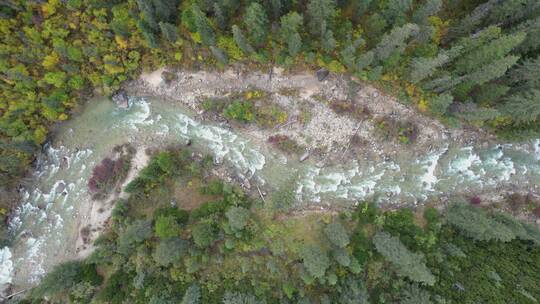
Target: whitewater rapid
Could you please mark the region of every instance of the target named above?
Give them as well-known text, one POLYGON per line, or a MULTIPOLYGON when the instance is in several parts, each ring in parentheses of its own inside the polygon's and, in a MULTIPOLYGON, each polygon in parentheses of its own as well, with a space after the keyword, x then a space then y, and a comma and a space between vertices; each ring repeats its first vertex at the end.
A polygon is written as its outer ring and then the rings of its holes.
POLYGON ((196 148, 213 156, 215 162, 227 166, 242 178, 274 190, 295 177, 293 186, 297 199, 295 207, 318 204, 352 206, 361 200, 372 199, 380 203, 417 203, 442 195, 495 191, 502 187, 534 187, 540 184, 540 140, 529 141, 518 144, 501 144, 485 148, 449 145, 414 158, 409 157, 378 162, 367 160, 352 160, 336 166, 320 167, 310 161, 302 162, 287 158, 281 153, 264 144, 257 143, 227 127, 198 121, 193 113, 177 104, 154 99, 132 98, 130 109, 118 109, 107 99, 93 100, 80 115, 61 125, 56 132, 53 144, 45 147, 30 183, 22 191, 20 203, 9 226, 13 241, 10 247, 0 248, 0 285, 10 283, 21 287, 33 285, 52 267, 60 262, 76 257, 74 242, 81 227, 76 226, 80 209, 91 200, 87 192, 87 182, 93 167, 111 152, 114 146, 128 142, 146 146, 192 142, 196 148))

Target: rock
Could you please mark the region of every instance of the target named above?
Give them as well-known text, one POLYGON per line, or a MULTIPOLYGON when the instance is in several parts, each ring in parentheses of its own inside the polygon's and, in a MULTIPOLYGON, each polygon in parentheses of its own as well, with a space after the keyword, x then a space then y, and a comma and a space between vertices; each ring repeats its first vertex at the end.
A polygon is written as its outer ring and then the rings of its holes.
POLYGON ((127 93, 123 90, 122 89, 117 91, 112 95, 112 100, 114 101, 117 106, 117 107, 125 109, 129 108, 129 101, 127 93))
POLYGON ((167 84, 169 84, 173 81, 177 80, 178 79, 178 75, 174 73, 167 71, 163 71, 161 75, 162 80, 167 84))
POLYGON ((319 81, 323 81, 329 76, 329 72, 326 68, 322 68, 316 71, 316 75, 319 81))
POLYGON ((306 160, 310 156, 309 151, 306 151, 300 158, 300 162, 302 162, 306 160))

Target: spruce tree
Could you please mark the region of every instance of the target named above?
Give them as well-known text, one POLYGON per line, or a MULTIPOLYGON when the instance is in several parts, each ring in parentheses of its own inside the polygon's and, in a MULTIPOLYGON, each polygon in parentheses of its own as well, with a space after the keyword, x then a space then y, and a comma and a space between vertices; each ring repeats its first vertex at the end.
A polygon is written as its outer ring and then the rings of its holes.
POLYGON ((414 12, 412 19, 413 22, 417 24, 428 24, 429 22, 429 17, 437 14, 440 10, 442 6, 442 0, 427 0, 423 5, 414 12))
POLYGON ((247 55, 254 53, 255 51, 243 34, 241 30, 237 25, 233 25, 232 28, 233 38, 242 51, 247 55))
POLYGON ((461 74, 473 71, 479 67, 487 64, 493 61, 499 60, 505 56, 525 39, 525 33, 519 32, 517 33, 508 35, 504 35, 485 44, 478 47, 462 57, 454 64, 455 72, 461 74))
POLYGON ((523 60, 520 64, 516 66, 508 72, 505 83, 512 86, 513 91, 523 90, 527 90, 535 88, 540 88, 540 56, 535 58, 531 58, 523 60))
POLYGON ((212 53, 219 63, 223 65, 227 65, 228 63, 228 57, 225 51, 222 50, 222 49, 212 45, 211 47, 210 45, 210 49, 212 53))
POLYGON ((247 29, 249 38, 255 45, 259 46, 263 44, 266 40, 268 32, 269 23, 264 9, 261 5, 256 2, 252 2, 248 7, 245 14, 244 18, 244 22, 247 29))
POLYGON ((407 13, 411 10, 413 1, 411 0, 389 0, 387 4, 387 8, 384 12, 385 19, 389 25, 399 26, 404 24, 406 20, 407 13))
POLYGON ((436 57, 417 57, 413 58, 409 68, 410 71, 409 76, 411 82, 417 83, 433 75, 437 69, 441 67, 455 58, 461 54, 462 46, 457 46, 449 50, 444 50, 439 53, 436 57))
POLYGON ((335 4, 336 6, 335 0, 309 0, 307 7, 308 25, 309 30, 312 35, 322 38, 327 32, 332 20, 336 13, 335 4))
POLYGON ((162 35, 169 41, 172 43, 174 43, 177 41, 178 37, 177 29, 176 29, 175 25, 169 23, 161 22, 159 24, 161 31, 162 35))
POLYGON ((385 232, 379 231, 373 236, 373 243, 377 251, 387 260, 395 266, 398 275, 406 277, 413 281, 425 284, 431 286, 435 284, 436 278, 427 267, 424 262, 424 256, 410 251, 403 245, 399 239, 385 232))
POLYGON ((404 51, 407 44, 407 39, 413 35, 418 31, 418 26, 414 24, 409 23, 399 27, 396 27, 382 37, 381 41, 377 45, 374 50, 376 58, 379 62, 384 60, 388 58, 392 55, 396 53, 400 54, 404 51))
POLYGON ((214 31, 210 23, 207 18, 197 5, 193 5, 192 9, 194 16, 195 25, 203 43, 208 46, 212 46, 216 44, 216 39, 214 31))
POLYGON ((539 120, 540 116, 540 89, 533 89, 522 93, 518 93, 509 97, 506 102, 501 108, 502 112, 510 116, 513 120, 519 124, 526 123, 533 123, 539 120))
POLYGON ((485 65, 472 72, 466 76, 470 85, 480 85, 492 80, 500 77, 504 75, 508 69, 518 62, 519 57, 511 55, 505 57, 485 65))
POLYGON ((296 12, 291 12, 286 15, 282 16, 281 19, 280 35, 283 43, 287 44, 290 57, 295 57, 300 51, 302 44, 301 37, 298 31, 303 23, 303 17, 296 12))

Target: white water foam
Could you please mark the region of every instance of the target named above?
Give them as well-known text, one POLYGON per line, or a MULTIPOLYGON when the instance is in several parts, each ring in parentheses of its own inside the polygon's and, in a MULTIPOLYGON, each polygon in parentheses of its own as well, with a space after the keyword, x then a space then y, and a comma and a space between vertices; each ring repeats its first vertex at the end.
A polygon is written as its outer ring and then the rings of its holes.
POLYGON ((434 186, 438 183, 438 179, 435 173, 440 157, 448 150, 448 147, 438 151, 430 153, 426 158, 422 160, 416 162, 423 166, 425 173, 419 176, 419 180, 424 189, 428 191, 434 191, 434 186))
POLYGON ((12 259, 11 261, 12 255, 10 249, 11 248, 5 247, 0 249, 0 287, 12 283, 12 278, 13 280, 12 274, 14 269, 12 259))
POLYGON ((202 141, 204 145, 210 149, 214 155, 215 161, 219 163, 225 160, 232 164, 242 174, 247 174, 247 178, 251 178, 257 171, 263 169, 266 161, 264 155, 258 151, 250 147, 248 141, 241 138, 232 132, 228 130, 215 126, 201 124, 195 121, 186 115, 182 114, 176 114, 177 122, 176 129, 183 135, 189 138, 202 141))
POLYGON ((473 168, 475 166, 481 165, 481 160, 479 156, 475 154, 472 147, 465 147, 460 150, 465 153, 465 156, 457 156, 451 161, 449 165, 448 172, 452 174, 460 174, 469 180, 473 180, 478 179, 479 176, 474 173, 473 168))

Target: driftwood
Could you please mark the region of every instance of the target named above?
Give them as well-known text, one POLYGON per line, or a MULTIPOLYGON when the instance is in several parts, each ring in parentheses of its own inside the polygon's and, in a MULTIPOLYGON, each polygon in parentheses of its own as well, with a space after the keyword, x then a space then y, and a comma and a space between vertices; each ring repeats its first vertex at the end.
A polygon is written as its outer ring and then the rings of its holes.
POLYGON ((347 146, 343 152, 340 158, 340 159, 344 159, 343 158, 348 150, 351 144, 353 138, 357 133, 361 126, 361 124, 360 122, 358 126, 349 140, 347 146))
POLYGON ((265 198, 264 197, 258 185, 256 186, 258 191, 258 192, 260 196, 263 201, 264 204, 266 204, 265 198))
POLYGON ((6 300, 10 299, 15 296, 23 293, 29 290, 28 288, 27 288, 11 294, 5 297, 1 297, 0 295, 0 300, 2 299, 6 299, 6 300))

